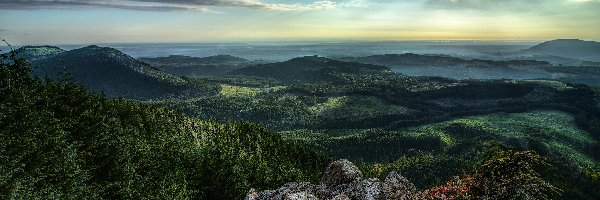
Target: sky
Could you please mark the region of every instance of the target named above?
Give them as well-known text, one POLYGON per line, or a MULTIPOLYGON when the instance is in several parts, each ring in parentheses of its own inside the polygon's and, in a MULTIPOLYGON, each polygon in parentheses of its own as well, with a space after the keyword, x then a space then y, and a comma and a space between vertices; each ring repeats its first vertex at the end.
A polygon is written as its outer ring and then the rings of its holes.
POLYGON ((400 40, 545 40, 563 38, 575 38, 599 41, 600 37, 600 0, 93 0, 92 0, 0 0, 0 37, 16 45, 33 44, 72 44, 161 42, 236 42, 259 41, 377 41, 400 40))

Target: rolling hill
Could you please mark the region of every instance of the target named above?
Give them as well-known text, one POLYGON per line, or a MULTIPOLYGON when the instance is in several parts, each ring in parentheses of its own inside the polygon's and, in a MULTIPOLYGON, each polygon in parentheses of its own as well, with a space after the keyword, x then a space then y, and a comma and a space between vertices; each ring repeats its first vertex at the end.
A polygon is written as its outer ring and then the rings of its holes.
POLYGON ((507 67, 532 66, 542 66, 549 65, 549 63, 544 61, 528 60, 517 60, 501 61, 477 59, 466 59, 448 56, 446 55, 424 55, 409 53, 404 54, 394 54, 376 55, 364 57, 351 57, 339 58, 343 60, 383 65, 389 65, 390 67, 411 66, 428 66, 451 67, 475 67, 484 68, 507 67))
POLYGON ((69 73, 74 79, 80 82, 87 87, 97 91, 103 91, 110 97, 121 97, 137 99, 157 98, 161 97, 172 96, 188 95, 196 93, 202 93, 200 86, 187 79, 167 73, 153 67, 115 49, 111 48, 95 46, 89 46, 82 48, 58 53, 52 56, 40 57, 36 59, 31 59, 34 74, 38 76, 43 76, 46 74, 53 78, 58 78, 65 72, 69 73))
POLYGON ((550 79, 592 85, 600 85, 600 73, 596 70, 598 63, 573 59, 569 59, 556 56, 544 55, 517 57, 524 60, 500 60, 468 59, 460 58, 444 55, 423 55, 408 53, 406 54, 396 54, 376 55, 364 57, 345 57, 336 59, 347 61, 387 66, 397 72, 413 76, 436 76, 457 79, 550 79), (561 64, 567 64, 578 64, 574 66, 561 64), (550 62, 544 60, 551 60, 550 62))
POLYGON ((504 61, 477 59, 468 59, 460 58, 444 55, 424 55, 408 53, 406 54, 396 54, 376 55, 364 57, 349 57, 339 58, 340 60, 370 64, 381 65, 389 67, 394 71, 413 76, 436 76, 457 79, 523 79, 550 78, 550 75, 541 70, 535 69, 542 66, 548 66, 551 64, 545 61, 527 60, 510 60, 504 61))
POLYGON ((550 55, 576 59, 595 61, 600 61, 600 43, 593 41, 587 41, 576 39, 559 39, 541 43, 530 48, 524 51, 523 53, 528 54, 533 54, 550 55))
POLYGON ((318 181, 321 171, 331 159, 327 156, 308 147, 285 141, 278 135, 257 124, 238 122, 219 123, 212 121, 202 121, 175 110, 154 107, 135 101, 119 99, 109 99, 78 84, 72 82, 34 79, 29 73, 28 63, 20 59, 7 60, 5 56, 0 56, 0 155, 0 189, 0 199, 145 199, 149 198, 164 199, 241 199, 250 188, 267 189, 293 180, 318 181))
POLYGON ((234 70, 242 68, 254 63, 254 62, 246 59, 228 55, 220 55, 205 57, 196 57, 177 55, 172 55, 167 57, 159 57, 153 58, 143 57, 138 59, 164 71, 181 76, 197 76, 201 77, 210 76, 218 76, 234 70))
POLYGON ((285 82, 305 81, 328 82, 338 80, 338 75, 345 74, 377 74, 390 72, 390 69, 386 67, 368 64, 364 64, 353 62, 347 62, 314 56, 307 56, 293 59, 283 62, 256 65, 240 69, 227 73, 227 75, 240 75, 266 77, 276 79, 285 82))
POLYGON ((158 57, 152 58, 148 57, 144 57, 138 58, 147 63, 154 65, 165 65, 176 64, 180 66, 187 66, 207 64, 219 64, 242 63, 247 62, 250 60, 229 55, 218 55, 206 57, 197 57, 178 55, 171 55, 167 57, 158 57))
POLYGON ((25 46, 18 49, 19 53, 18 57, 29 59, 27 60, 33 61, 48 58, 54 56, 63 52, 65 52, 65 50, 55 46, 44 45, 46 46, 25 46))

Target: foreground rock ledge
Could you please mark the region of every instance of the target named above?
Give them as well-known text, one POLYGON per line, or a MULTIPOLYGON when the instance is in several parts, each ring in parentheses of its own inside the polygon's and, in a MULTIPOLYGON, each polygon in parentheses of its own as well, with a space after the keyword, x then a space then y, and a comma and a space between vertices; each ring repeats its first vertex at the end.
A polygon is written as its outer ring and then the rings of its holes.
POLYGON ((317 185, 306 182, 288 183, 278 189, 259 192, 252 189, 246 196, 245 200, 348 200, 352 199, 361 200, 371 200, 396 199, 400 200, 407 199, 413 199, 417 191, 414 185, 398 173, 392 172, 382 181, 375 179, 363 179, 363 174, 354 164, 347 160, 339 160, 330 164, 324 174, 321 184, 317 185))

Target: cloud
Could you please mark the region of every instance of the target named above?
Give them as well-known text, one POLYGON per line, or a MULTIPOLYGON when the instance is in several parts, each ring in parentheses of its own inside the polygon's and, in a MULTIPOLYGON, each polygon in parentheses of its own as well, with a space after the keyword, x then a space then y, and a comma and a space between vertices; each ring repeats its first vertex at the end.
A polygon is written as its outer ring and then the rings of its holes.
POLYGON ((94 0, 0 0, 0 9, 9 10, 24 10, 47 9, 61 9, 84 8, 110 8, 134 10, 147 11, 203 11, 201 12, 208 11, 208 9, 203 7, 196 7, 179 5, 165 4, 144 4, 136 1, 132 1, 94 0))
POLYGON ((553 6, 560 5, 567 6, 576 4, 591 3, 596 3, 600 2, 600 0, 426 0, 424 4, 433 8, 444 9, 463 9, 486 10, 515 9, 520 10, 534 10, 545 7, 549 6, 553 6))
POLYGON ((600 2, 600 0, 568 0, 569 2, 580 3, 596 2, 600 2))
POLYGON ((431 6, 435 8, 450 9, 488 9, 511 8, 521 8, 528 7, 534 5, 540 5, 540 0, 427 0, 425 5, 431 6))
POLYGON ((240 7, 271 10, 281 10, 285 11, 294 10, 305 10, 328 9, 340 7, 352 7, 362 5, 362 1, 357 0, 353 0, 343 3, 339 3, 335 1, 325 0, 315 1, 311 3, 265 3, 260 0, 126 0, 122 1, 116 0, 0 0, 0 9, 9 10, 55 9, 88 8, 110 8, 145 11, 180 11, 203 12, 210 11, 209 7, 240 7))
POLYGON ((131 0, 136 2, 157 3, 172 4, 192 6, 217 6, 240 7, 256 8, 272 10, 303 10, 324 9, 328 9, 340 7, 356 7, 364 5, 363 0, 352 0, 341 3, 331 0, 317 0, 311 3, 265 3, 259 0, 131 0))

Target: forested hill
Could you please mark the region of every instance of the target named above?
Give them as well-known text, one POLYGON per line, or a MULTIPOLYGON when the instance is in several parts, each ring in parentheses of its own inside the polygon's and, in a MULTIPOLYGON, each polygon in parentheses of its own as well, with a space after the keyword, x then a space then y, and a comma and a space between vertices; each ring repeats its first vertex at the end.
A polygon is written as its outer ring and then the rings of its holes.
POLYGON ((34 74, 39 77, 47 75, 52 78, 57 79, 65 73, 69 73, 74 78, 88 88, 98 91, 102 91, 110 97, 122 97, 134 99, 139 99, 158 98, 168 96, 175 96, 188 95, 191 93, 204 93, 203 89, 192 81, 181 77, 164 72, 145 63, 139 61, 134 58, 115 49, 106 47, 89 46, 83 48, 67 51, 44 54, 41 53, 56 49, 50 47, 31 49, 33 48, 23 48, 26 53, 21 56, 29 59, 29 55, 38 55, 31 59, 34 74))
POLYGON ((55 46, 43 45, 45 46, 25 46, 18 49, 19 53, 18 57, 22 58, 26 58, 27 60, 32 61, 51 57, 63 52, 65 52, 65 50, 55 46))
POLYGON ((146 57, 138 58, 141 60, 152 65, 172 65, 183 66, 204 65, 227 64, 231 64, 248 62, 249 60, 242 58, 229 55, 218 55, 206 57, 195 57, 179 55, 171 55, 167 57, 158 57, 154 58, 146 57))
POLYGON ((490 68, 506 68, 520 66, 537 67, 550 65, 550 63, 544 61, 528 60, 517 60, 501 61, 477 59, 468 59, 453 57, 445 55, 424 55, 409 53, 404 54, 395 54, 375 55, 364 57, 349 57, 339 58, 342 60, 352 62, 356 62, 388 66, 393 67, 412 66, 410 67, 421 66, 457 67, 467 67, 490 68))
MULTIPOLYGON (((74 83, 69 79, 52 80, 48 79, 43 80, 32 77, 26 60, 11 58, 2 54, 0 65, 0 161, 0 199, 241 199, 250 188, 269 189, 289 181, 317 181, 330 158, 309 148, 288 142, 259 125, 251 123, 236 122, 218 123, 189 117, 177 111, 150 106, 128 100, 110 99, 93 92, 89 92, 81 85, 74 83)), ((83 52, 97 52, 93 48, 83 52)), ((104 57, 89 58, 98 61, 104 57)))
POLYGON ((389 72, 389 68, 382 66, 349 62, 339 61, 321 57, 313 56, 307 56, 296 58, 283 62, 257 65, 240 69, 227 73, 229 75, 234 75, 255 76, 271 78, 286 82, 304 81, 325 82, 330 82, 339 80, 338 75, 345 74, 352 74, 356 75, 365 74, 375 74, 389 72))
POLYGON ((528 49, 524 50, 524 53, 535 54, 550 55, 563 57, 595 61, 600 61, 600 42, 579 40, 580 39, 558 39, 544 42, 534 46, 528 49))
POLYGON ((218 55, 206 57, 196 57, 177 55, 171 55, 167 57, 162 57, 150 58, 146 57, 138 58, 138 60, 145 62, 155 67, 170 73, 182 76, 198 76, 202 77, 209 76, 215 76, 222 75, 228 72, 248 66, 252 64, 256 64, 256 61, 252 61, 242 58, 229 55, 218 55))

